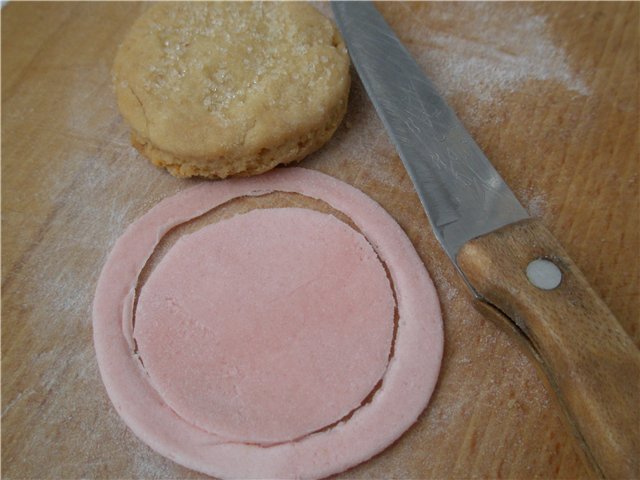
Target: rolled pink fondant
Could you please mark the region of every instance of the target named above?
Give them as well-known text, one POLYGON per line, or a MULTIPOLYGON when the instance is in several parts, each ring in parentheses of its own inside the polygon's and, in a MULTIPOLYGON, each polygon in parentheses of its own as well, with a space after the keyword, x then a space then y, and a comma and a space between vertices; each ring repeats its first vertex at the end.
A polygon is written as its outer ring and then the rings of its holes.
MULTIPOLYGON (((101 374, 115 408, 134 432, 156 451, 187 467, 215 476, 229 478, 317 478, 340 472, 365 460, 378 453, 399 437, 416 419, 427 403, 437 380, 443 345, 441 316, 434 287, 420 259, 403 231, 379 205, 358 190, 323 174, 298 168, 287 168, 256 177, 201 184, 163 201, 129 227, 113 248, 100 277, 94 302, 94 341, 101 374), (216 424, 210 431, 194 425, 195 420, 185 418, 164 399, 167 394, 143 368, 134 351, 134 338, 141 334, 142 330, 133 331, 133 309, 136 287, 140 273, 162 236, 171 229, 233 198, 267 193, 273 191, 293 192, 323 200, 351 218, 387 266, 395 291, 399 318, 393 355, 384 372, 381 386, 370 401, 359 408, 347 419, 330 428, 289 441, 263 445, 230 439, 216 424)), ((286 435, 314 427, 293 422, 288 424, 286 435)), ((274 438, 285 436, 285 432, 265 429, 260 438, 274 438)), ((334 418, 341 413, 340 408, 332 408, 316 418, 334 418)), ((231 425, 238 436, 242 433, 237 424, 231 425)), ((327 391, 324 398, 317 398, 319 403, 333 394, 327 391)))
POLYGON ((264 444, 290 441, 334 423, 359 406, 381 378, 387 366, 393 332, 395 302, 384 268, 366 238, 333 216, 302 208, 257 209, 209 226, 180 239, 158 265, 142 289, 136 313, 134 336, 145 368, 161 397, 175 412, 195 426, 235 441, 264 444))

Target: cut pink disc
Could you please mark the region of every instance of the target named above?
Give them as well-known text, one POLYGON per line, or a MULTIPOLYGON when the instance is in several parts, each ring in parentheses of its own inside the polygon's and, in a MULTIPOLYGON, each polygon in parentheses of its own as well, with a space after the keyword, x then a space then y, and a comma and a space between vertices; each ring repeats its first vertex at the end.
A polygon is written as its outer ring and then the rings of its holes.
POLYGON ((290 441, 334 423, 359 406, 382 377, 387 365, 393 333, 394 297, 383 267, 366 238, 333 216, 301 208, 258 209, 209 226, 180 239, 157 266, 143 288, 137 308, 134 334, 144 366, 159 394, 176 413, 195 426, 233 440, 248 443, 274 443, 290 441))
POLYGON ((287 167, 256 177, 202 183, 163 201, 129 227, 113 248, 99 279, 93 308, 95 349, 102 377, 115 408, 133 431, 157 452, 189 468, 223 478, 316 478, 338 473, 371 457, 392 443, 415 421, 428 402, 438 376, 443 346, 442 323, 436 291, 417 253, 400 227, 379 205, 355 188, 319 172, 287 167), (322 200, 351 218, 361 234, 329 215, 298 208, 256 210, 207 227, 182 238, 168 252, 142 287, 134 318, 135 292, 141 272, 162 237, 170 230, 236 197, 259 195, 276 191, 296 193, 322 200), (389 361, 390 343, 393 336, 394 291, 398 318, 393 354, 389 361), (362 402, 374 390, 373 397, 362 402))

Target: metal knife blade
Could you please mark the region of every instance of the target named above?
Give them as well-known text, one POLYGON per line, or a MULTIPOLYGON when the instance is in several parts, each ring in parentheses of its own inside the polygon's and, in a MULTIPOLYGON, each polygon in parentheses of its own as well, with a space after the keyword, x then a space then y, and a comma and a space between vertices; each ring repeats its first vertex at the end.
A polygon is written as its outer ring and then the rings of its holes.
POLYGON ((506 184, 416 62, 370 2, 333 2, 332 6, 338 26, 342 33, 357 71, 411 178, 437 237, 452 261, 457 265, 456 256, 461 246, 468 241, 506 225, 528 218, 528 214, 506 184))

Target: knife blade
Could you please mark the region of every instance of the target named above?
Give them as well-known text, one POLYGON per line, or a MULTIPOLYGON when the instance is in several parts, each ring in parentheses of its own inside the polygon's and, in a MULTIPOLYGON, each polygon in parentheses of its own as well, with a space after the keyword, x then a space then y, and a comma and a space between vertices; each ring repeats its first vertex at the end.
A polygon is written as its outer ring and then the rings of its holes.
POLYGON ((531 218, 417 63, 371 2, 332 2, 334 15, 358 74, 413 183, 436 237, 477 300, 489 308, 532 354, 548 383, 553 389, 586 456, 599 475, 611 478, 636 478, 640 475, 639 454, 640 352, 558 242, 538 220, 531 218))

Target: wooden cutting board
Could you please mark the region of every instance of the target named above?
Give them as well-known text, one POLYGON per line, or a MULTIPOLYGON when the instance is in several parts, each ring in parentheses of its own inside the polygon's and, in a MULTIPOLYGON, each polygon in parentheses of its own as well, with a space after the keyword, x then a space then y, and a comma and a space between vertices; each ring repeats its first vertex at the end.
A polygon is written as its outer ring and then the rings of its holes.
MULTIPOLYGON (((202 478, 156 454, 135 438, 113 410, 100 380, 92 345, 91 304, 96 281, 110 247, 128 225, 160 200, 197 182, 176 179, 150 165, 129 146, 127 127, 118 114, 111 85, 110 69, 116 48, 132 22, 146 6, 134 3, 10 3, 2 9, 2 462, 5 478, 202 478)), ((628 332, 640 344, 638 296, 639 208, 638 179, 638 99, 639 5, 635 3, 547 3, 525 4, 396 3, 379 5, 382 12, 443 93, 524 205, 556 235, 628 332)), ((415 426, 386 451, 340 478, 592 477, 553 397, 545 388, 529 360, 507 336, 473 308, 472 299, 435 240, 409 180, 355 74, 347 118, 329 144, 301 164, 345 180, 377 200, 405 229, 431 273, 441 298, 446 336, 445 353, 440 379, 432 401, 415 426)))

